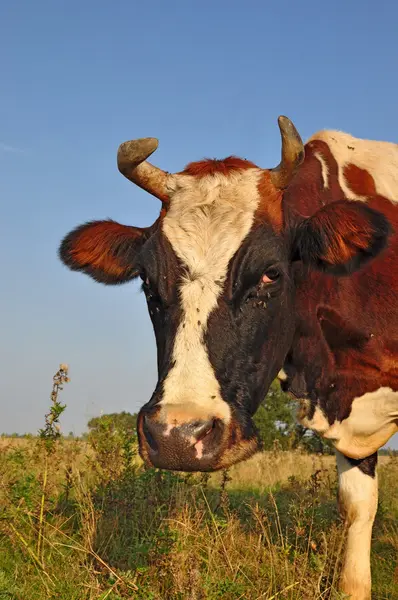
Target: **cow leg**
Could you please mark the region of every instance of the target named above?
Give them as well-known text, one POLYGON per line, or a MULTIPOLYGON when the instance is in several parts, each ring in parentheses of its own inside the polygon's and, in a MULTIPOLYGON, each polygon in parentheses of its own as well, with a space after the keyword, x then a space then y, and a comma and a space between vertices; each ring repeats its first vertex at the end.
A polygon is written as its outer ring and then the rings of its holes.
POLYGON ((370 554, 372 529, 377 509, 378 497, 378 486, 376 469, 377 463, 377 452, 367 458, 358 460, 351 459, 336 451, 337 466, 339 481, 339 508, 345 519, 347 530, 346 552, 340 584, 341 590, 350 596, 351 600, 371 600, 371 585, 370 554))

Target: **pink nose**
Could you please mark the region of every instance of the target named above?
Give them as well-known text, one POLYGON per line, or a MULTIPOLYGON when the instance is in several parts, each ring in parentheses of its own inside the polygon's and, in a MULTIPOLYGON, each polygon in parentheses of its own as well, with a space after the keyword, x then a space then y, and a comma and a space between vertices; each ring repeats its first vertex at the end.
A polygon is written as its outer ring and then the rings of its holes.
POLYGON ((139 440, 142 454, 153 466, 165 469, 185 471, 200 471, 213 470, 216 459, 219 454, 225 428, 224 424, 220 419, 198 420, 173 426, 159 422, 154 414, 140 415, 138 426, 139 440))

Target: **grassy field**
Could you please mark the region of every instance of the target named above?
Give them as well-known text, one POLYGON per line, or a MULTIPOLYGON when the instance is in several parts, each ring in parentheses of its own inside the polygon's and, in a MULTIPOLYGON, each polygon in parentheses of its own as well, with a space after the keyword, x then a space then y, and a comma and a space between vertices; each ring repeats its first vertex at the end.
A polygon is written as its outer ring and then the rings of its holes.
MULTIPOLYGON (((58 440, 49 454, 40 441, 3 438, 0 442, 0 600, 162 599, 276 599, 303 600, 341 598, 336 590, 344 544, 344 529, 336 509, 336 477, 334 458, 276 451, 260 454, 224 473, 202 476, 177 474, 144 469, 136 455, 134 445, 123 449, 117 439, 91 445, 78 441, 58 440)), ((373 549, 373 599, 398 599, 398 483, 398 458, 381 457, 380 470, 380 504, 374 530, 373 549)))

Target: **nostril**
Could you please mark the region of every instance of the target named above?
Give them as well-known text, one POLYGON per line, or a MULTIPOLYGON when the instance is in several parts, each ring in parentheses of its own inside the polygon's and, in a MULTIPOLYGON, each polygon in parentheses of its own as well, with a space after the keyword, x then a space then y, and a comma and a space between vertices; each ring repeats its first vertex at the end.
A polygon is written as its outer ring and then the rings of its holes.
POLYGON ((220 441, 220 435, 222 428, 220 428, 220 424, 218 419, 215 418, 210 421, 201 424, 201 427, 196 430, 195 434, 196 440, 194 444, 197 459, 201 460, 208 454, 216 449, 220 441))
POLYGON ((211 433, 216 426, 216 419, 211 419, 213 420, 204 422, 203 421, 192 423, 189 427, 191 435, 197 440, 197 442, 201 441, 211 433))
POLYGON ((144 416, 143 421, 143 431, 146 439, 151 449, 157 452, 158 450, 158 445, 155 439, 156 431, 156 424, 155 424, 148 419, 147 416, 144 416))

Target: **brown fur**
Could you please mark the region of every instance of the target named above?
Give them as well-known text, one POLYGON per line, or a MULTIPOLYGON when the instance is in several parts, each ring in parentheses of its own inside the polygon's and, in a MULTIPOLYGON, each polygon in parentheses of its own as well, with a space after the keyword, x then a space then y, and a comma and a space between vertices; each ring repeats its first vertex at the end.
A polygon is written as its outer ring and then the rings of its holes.
POLYGON ((372 239, 373 234, 373 230, 369 228, 369 223, 365 216, 361 219, 361 215, 355 210, 352 211, 352 218, 350 218, 349 210, 345 207, 336 203, 334 213, 319 211, 314 219, 322 235, 327 241, 325 254, 322 258, 331 265, 349 261, 357 253, 358 249, 364 250, 368 248, 372 239))
POLYGON ((373 196, 377 195, 374 179, 369 172, 353 164, 349 164, 344 167, 343 173, 349 188, 356 194, 360 196, 373 196))
POLYGON ((258 190, 261 198, 259 207, 254 218, 258 221, 270 223, 277 232, 281 231, 283 224, 282 201, 283 192, 279 190, 273 185, 269 171, 263 171, 258 185, 258 190))
POLYGON ((135 270, 133 257, 138 247, 150 234, 153 228, 141 228, 122 225, 113 221, 107 220, 87 223, 80 226, 68 234, 61 244, 60 251, 61 260, 73 270, 86 272, 98 281, 104 283, 115 284, 130 280, 138 274, 135 270))
POLYGON ((255 164, 250 161, 234 156, 230 156, 222 160, 212 159, 205 159, 200 161, 189 163, 182 172, 184 174, 200 178, 217 174, 221 174, 227 176, 232 172, 239 170, 244 170, 253 168, 257 168, 255 164))

